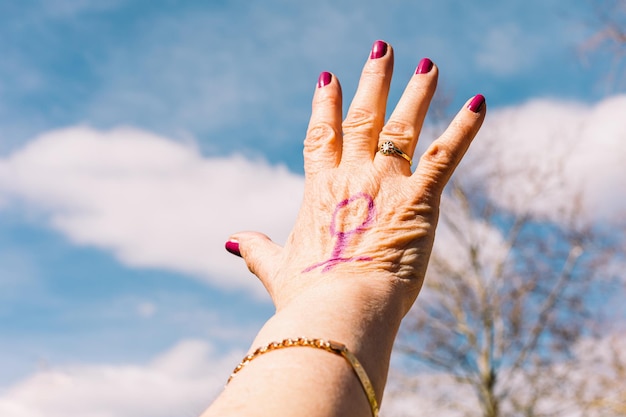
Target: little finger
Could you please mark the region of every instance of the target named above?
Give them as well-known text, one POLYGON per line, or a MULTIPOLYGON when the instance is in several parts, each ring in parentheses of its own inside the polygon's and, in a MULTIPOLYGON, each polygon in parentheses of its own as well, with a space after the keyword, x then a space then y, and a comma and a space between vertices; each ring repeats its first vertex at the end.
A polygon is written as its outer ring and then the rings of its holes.
POLYGON ((416 180, 424 192, 438 197, 467 150, 471 142, 482 125, 486 112, 485 97, 479 94, 470 99, 441 136, 433 142, 422 156, 415 172, 412 177, 416 180))

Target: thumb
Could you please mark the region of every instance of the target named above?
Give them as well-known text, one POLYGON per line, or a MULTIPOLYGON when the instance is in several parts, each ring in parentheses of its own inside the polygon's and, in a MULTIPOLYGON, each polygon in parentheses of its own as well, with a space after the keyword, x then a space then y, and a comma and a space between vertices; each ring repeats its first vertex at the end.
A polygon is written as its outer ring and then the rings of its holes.
POLYGON ((260 279, 263 284, 270 293, 269 281, 270 277, 274 275, 274 271, 278 264, 278 259, 282 251, 282 247, 273 242, 269 237, 261 233, 253 232, 240 232, 231 236, 225 245, 227 251, 244 259, 249 270, 260 279))

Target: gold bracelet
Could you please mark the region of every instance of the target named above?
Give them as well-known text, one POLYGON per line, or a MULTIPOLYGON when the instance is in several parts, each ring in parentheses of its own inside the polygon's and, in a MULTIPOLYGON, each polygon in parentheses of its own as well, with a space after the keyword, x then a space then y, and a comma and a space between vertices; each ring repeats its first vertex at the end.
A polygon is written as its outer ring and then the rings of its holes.
POLYGON ((250 362, 257 357, 268 352, 285 348, 302 346, 316 348, 320 349, 343 356, 352 367, 358 378, 364 390, 370 404, 373 416, 378 417, 378 405, 374 389, 370 380, 366 372, 356 357, 348 350, 346 346, 340 343, 328 340, 318 339, 311 339, 303 337, 293 339, 284 339, 279 342, 272 342, 264 346, 258 348, 252 353, 246 356, 233 371, 227 382, 227 385, 238 372, 250 362))

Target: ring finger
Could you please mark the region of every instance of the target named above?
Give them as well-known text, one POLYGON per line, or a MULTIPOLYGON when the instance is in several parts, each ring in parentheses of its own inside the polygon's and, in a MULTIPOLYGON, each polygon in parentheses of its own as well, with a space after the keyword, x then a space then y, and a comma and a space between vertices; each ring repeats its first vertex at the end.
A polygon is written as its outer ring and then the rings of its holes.
MULTIPOLYGON (((408 158, 412 158, 423 123, 436 88, 438 76, 438 69, 429 58, 425 58, 420 61, 415 73, 409 82, 401 98, 389 119, 382 130, 378 146, 385 142, 391 141, 395 147, 403 152, 408 158)), ((393 154, 393 158, 388 158, 380 152, 376 156, 374 163, 397 166, 406 174, 410 174, 410 166, 407 159, 393 154)), ((386 170, 390 166, 385 166, 386 170)))

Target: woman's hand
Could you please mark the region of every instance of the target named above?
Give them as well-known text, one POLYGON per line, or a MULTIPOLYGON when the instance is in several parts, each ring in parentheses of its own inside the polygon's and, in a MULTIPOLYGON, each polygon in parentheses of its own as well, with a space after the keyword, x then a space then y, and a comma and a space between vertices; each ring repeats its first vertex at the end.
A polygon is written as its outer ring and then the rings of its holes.
MULTIPOLYGON (((484 98, 480 95, 470 99, 443 135, 429 147, 412 175, 409 162, 436 86, 438 69, 427 59, 421 61, 404 94, 386 124, 384 119, 393 63, 393 50, 385 42, 377 41, 365 66, 357 92, 343 123, 341 90, 336 76, 322 72, 313 101, 313 111, 305 143, 305 194, 296 224, 283 249, 264 235, 250 232, 235 234, 226 245, 228 250, 243 257, 249 268, 265 285, 277 308, 276 314, 267 321, 256 337, 251 349, 288 338, 304 337, 334 340, 343 344, 358 358, 372 382, 378 401, 382 400, 393 343, 401 321, 419 293, 432 247, 442 190, 481 125, 485 113, 484 98), (379 145, 388 141, 403 152, 387 155, 379 152, 379 145)), ((253 415, 367 416, 371 414, 369 404, 352 368, 340 357, 316 349, 294 348, 258 357, 244 367, 208 411, 206 416, 253 415)))
POLYGON ((269 292, 278 311, 308 292, 325 288, 331 292, 340 287, 365 291, 366 297, 382 303, 389 302, 400 303, 402 316, 410 307, 419 293, 432 247, 442 190, 479 129, 485 114, 484 98, 479 95, 469 100, 442 136, 433 143, 422 156, 413 174, 408 159, 413 155, 421 128, 437 84, 438 68, 428 59, 422 59, 395 109, 386 124, 384 120, 393 64, 393 49, 383 41, 377 41, 364 68, 358 89, 345 119, 342 124, 342 96, 339 80, 330 73, 321 73, 313 101, 312 115, 304 144, 305 178, 304 200, 295 226, 284 248, 273 243, 264 235, 247 232, 234 235, 228 245, 240 253, 253 273, 258 276, 269 292), (379 151, 379 146, 388 140, 407 155, 385 155, 379 151))

